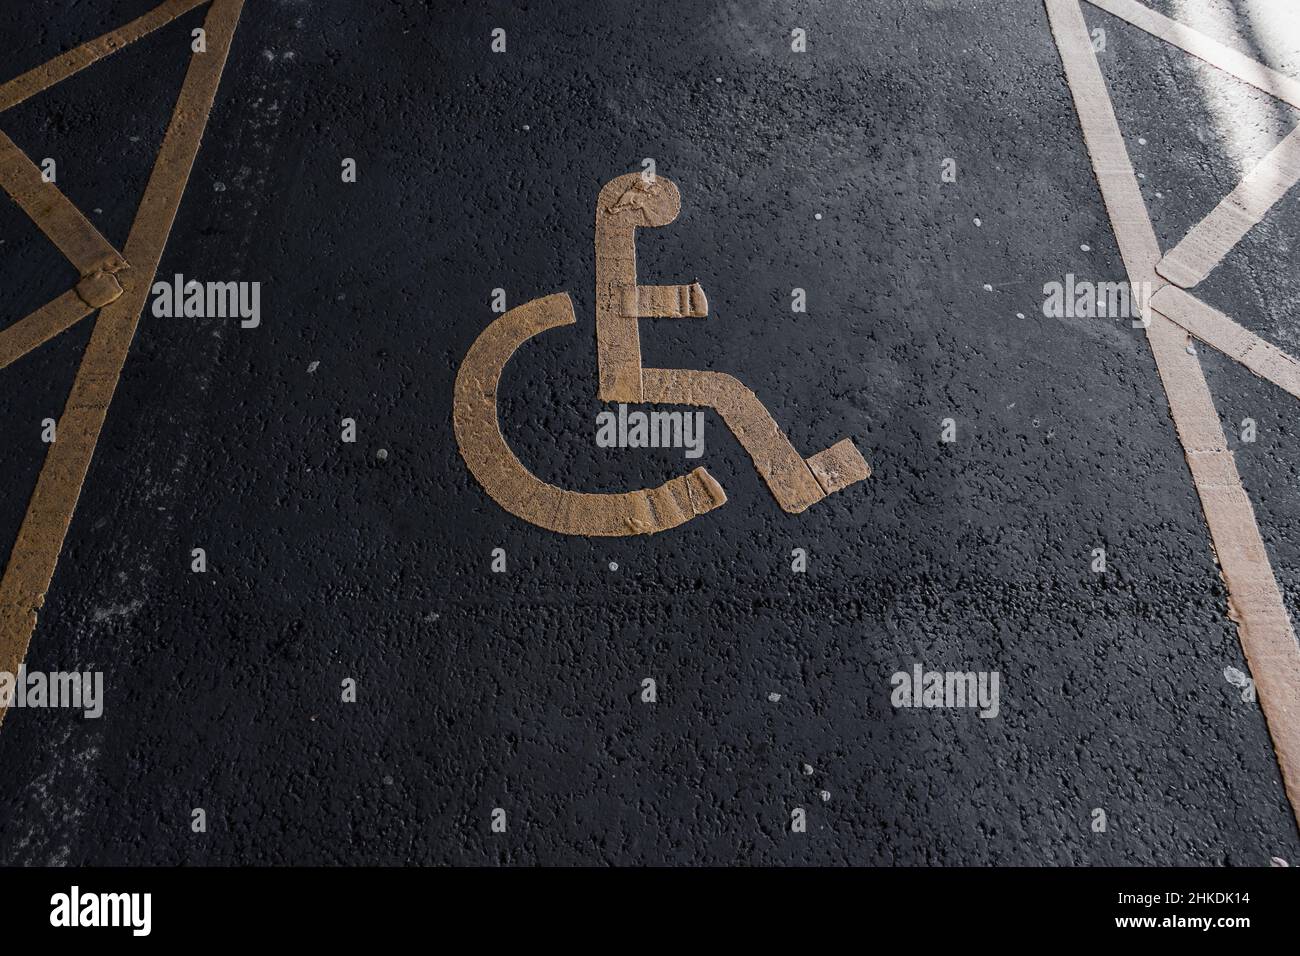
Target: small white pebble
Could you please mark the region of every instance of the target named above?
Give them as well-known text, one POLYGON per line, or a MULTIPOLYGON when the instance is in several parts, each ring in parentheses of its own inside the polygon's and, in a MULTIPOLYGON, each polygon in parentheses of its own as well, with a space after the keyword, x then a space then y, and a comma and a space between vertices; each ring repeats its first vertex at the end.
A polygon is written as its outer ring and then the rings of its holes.
POLYGON ((823 218, 821 213, 816 213, 814 217, 815 219, 819 221, 823 218))
POLYGON ((611 561, 608 565, 609 571, 616 571, 620 568, 617 562, 611 561))
POLYGON ((1270 858, 1270 865, 1273 867, 1289 867, 1289 863, 1283 858, 1274 856, 1270 858))
POLYGON ((1189 355, 1193 355, 1197 354, 1194 345, 1189 342, 1185 349, 1189 355))
POLYGON ((1145 138, 1139 137, 1138 140, 1139 145, 1145 145, 1147 144, 1147 140, 1145 138))
POLYGON ((812 775, 814 771, 812 766, 806 763, 804 763, 801 768, 804 775, 812 775))
POLYGON ((1163 194, 1160 192, 1156 192, 1155 194, 1156 198, 1163 198, 1163 194))
POLYGON ((992 284, 984 284, 983 287, 984 291, 989 292, 994 292, 992 284))
POLYGON ((830 792, 826 790, 820 791, 820 796, 823 802, 828 802, 831 796, 830 792))
POLYGON ((526 124, 522 127, 523 131, 530 131, 531 126, 526 124))
POLYGON ((1017 318, 1022 320, 1025 319, 1025 315, 1022 313, 1017 312, 1016 315, 1017 318))
POLYGON ((775 703, 781 701, 781 694, 774 692, 770 692, 768 695, 768 701, 775 703))
POLYGON ((982 219, 976 216, 973 220, 974 225, 977 227, 982 227, 982 219))
POLYGON ((310 374, 314 373, 319 368, 320 362, 318 361, 312 361, 307 368, 307 372, 310 374))
POLYGON ((721 84, 723 82, 723 78, 722 77, 718 77, 714 80, 717 84, 721 84))
POLYGON ((1087 252, 1091 251, 1090 245, 1085 243, 1080 246, 1081 251, 1087 252))
POLYGON ((382 448, 377 451, 376 456, 378 460, 383 461, 387 459, 388 455, 388 451, 382 448))

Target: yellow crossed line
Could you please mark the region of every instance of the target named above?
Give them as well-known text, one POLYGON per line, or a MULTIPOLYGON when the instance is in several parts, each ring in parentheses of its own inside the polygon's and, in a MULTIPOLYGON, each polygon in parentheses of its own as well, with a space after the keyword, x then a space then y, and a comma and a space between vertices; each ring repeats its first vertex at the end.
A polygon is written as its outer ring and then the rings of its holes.
POLYGON ((159 6, 126 25, 80 45, 9 81, 0 86, 0 111, 6 110, 37 94, 154 31, 209 0, 167 0, 159 6))
MULTIPOLYGON (((204 24, 208 42, 207 53, 194 53, 126 245, 126 258, 136 266, 121 273, 122 294, 102 308, 58 426, 58 440, 51 445, 0 585, 0 670, 16 672, 23 661, 36 621, 36 611, 42 607, 102 426, 195 159, 243 6, 243 0, 213 0, 204 24)), ((94 61, 85 59, 98 49, 101 57, 119 46, 109 42, 79 57, 65 55, 47 64, 55 78, 45 83, 27 73, 19 90, 37 91, 94 61)), ((199 3, 169 3, 124 29, 147 22, 155 27, 199 3)), ((2 98, 12 83, 0 88, 2 98)))

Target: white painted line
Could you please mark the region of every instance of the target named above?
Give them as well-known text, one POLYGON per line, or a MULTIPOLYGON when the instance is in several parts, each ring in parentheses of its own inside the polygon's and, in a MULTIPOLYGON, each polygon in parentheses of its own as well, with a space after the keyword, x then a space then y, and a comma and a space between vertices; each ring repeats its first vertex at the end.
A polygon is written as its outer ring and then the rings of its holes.
POLYGON ((1180 287, 1191 288, 1201 282, 1222 260, 1228 253, 1300 179, 1300 127, 1286 137, 1159 263, 1157 269, 1162 276, 1180 287))
POLYGON ((1237 361, 1256 375, 1273 383, 1296 398, 1300 398, 1300 362, 1288 354, 1187 292, 1174 286, 1165 286, 1151 298, 1152 309, 1174 322, 1191 334, 1237 361))
MULTIPOLYGON (((1146 332, 1203 508, 1229 597, 1229 615, 1238 627, 1238 633, 1276 751, 1285 790, 1300 824, 1300 650, 1248 498, 1225 437, 1198 359, 1184 348, 1186 332, 1154 310, 1146 332)), ((1044 0, 1096 174, 1131 283, 1161 285, 1154 268, 1162 257, 1078 0, 1044 0)))
POLYGON ((1261 90, 1300 109, 1300 81, 1269 68, 1248 56, 1197 31, 1150 9, 1134 0, 1088 0, 1095 6, 1195 56, 1261 90))

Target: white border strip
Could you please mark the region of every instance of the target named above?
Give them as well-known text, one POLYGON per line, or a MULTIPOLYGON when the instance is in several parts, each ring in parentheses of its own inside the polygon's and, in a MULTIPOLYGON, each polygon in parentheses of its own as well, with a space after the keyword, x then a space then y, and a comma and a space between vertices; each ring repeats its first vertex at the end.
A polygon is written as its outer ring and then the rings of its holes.
MULTIPOLYGON (((1185 349, 1186 333, 1160 313, 1153 313, 1146 332, 1203 508, 1229 597, 1229 616, 1237 623, 1239 636, 1277 754, 1285 789, 1300 824, 1300 648, 1280 594, 1253 512, 1225 438, 1197 357, 1185 349)), ((1162 286, 1154 268, 1162 256, 1140 190, 1078 0, 1044 0, 1101 191, 1132 284, 1162 286)))
POLYGON ((1272 69, 1236 50, 1132 0, 1088 0, 1095 6, 1195 56, 1257 88, 1300 109, 1300 81, 1272 69))
POLYGON ((1300 179, 1300 127, 1285 137, 1203 220, 1199 222, 1157 266, 1157 271, 1176 286, 1192 288, 1206 278, 1228 253, 1300 179))
POLYGON ((1232 358, 1258 376, 1271 382, 1294 397, 1300 399, 1300 361, 1194 296, 1174 286, 1166 286, 1151 297, 1151 308, 1180 326, 1191 334, 1232 358))

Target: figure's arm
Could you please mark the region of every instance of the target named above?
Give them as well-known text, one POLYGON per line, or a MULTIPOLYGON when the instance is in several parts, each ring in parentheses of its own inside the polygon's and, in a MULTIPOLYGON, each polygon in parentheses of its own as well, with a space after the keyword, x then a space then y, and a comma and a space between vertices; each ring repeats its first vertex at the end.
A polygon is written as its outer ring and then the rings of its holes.
POLYGON ((665 318, 708 317, 708 302, 701 285, 696 282, 689 285, 640 285, 624 290, 624 299, 622 303, 622 315, 640 318, 665 318))

